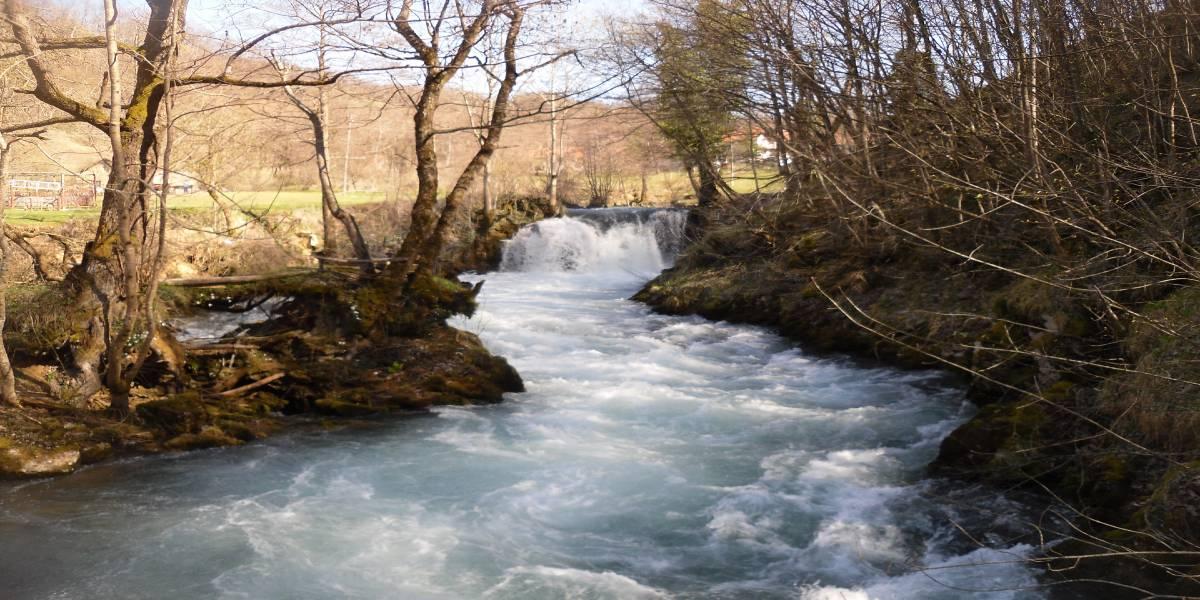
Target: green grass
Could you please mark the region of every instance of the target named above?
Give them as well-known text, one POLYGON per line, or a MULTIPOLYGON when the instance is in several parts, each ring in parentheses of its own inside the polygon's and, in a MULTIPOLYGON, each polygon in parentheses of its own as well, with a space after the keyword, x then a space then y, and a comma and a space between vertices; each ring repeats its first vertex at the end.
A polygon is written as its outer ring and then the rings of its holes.
MULTIPOLYGON (((231 192, 226 195, 239 207, 258 213, 267 212, 288 212, 300 209, 320 209, 320 193, 316 190, 298 191, 257 191, 231 192)), ((9 209, 4 212, 5 221, 10 224, 28 226, 50 226, 73 220, 95 220, 99 214, 99 201, 96 206, 84 209, 48 210, 9 209)), ((650 198, 660 202, 675 197, 681 198, 693 193, 684 171, 670 171, 652 174, 646 179, 650 198)), ((173 196, 169 200, 169 207, 179 211, 206 211, 214 208, 211 198, 203 192, 173 196)), ((339 203, 349 206, 381 202, 387 198, 384 192, 349 192, 338 195, 339 203)), ((739 177, 728 182, 737 193, 748 193, 755 191, 755 183, 752 177, 739 177)), ((760 173, 759 186, 763 192, 779 191, 784 186, 779 178, 760 173)), ((640 187, 640 178, 627 178, 622 182, 628 193, 635 193, 640 187)))
MULTIPOLYGON (((686 172, 681 171, 668 171, 651 174, 647 178, 648 195, 654 201, 660 202, 672 199, 681 199, 695 195, 686 172)), ((739 165, 736 178, 729 179, 726 171, 722 173, 727 177, 726 182, 737 193, 751 193, 756 191, 755 181, 748 167, 744 169, 739 165)), ((767 174, 771 169, 761 168, 758 179, 758 192, 775 192, 784 190, 784 183, 781 177, 767 174)), ((640 188, 640 179, 636 177, 627 177, 620 180, 624 190, 629 194, 636 193, 640 188)), ((620 195, 614 192, 614 196, 620 195)))
POLYGON ((75 219, 95 219, 98 215, 98 208, 93 209, 43 210, 6 209, 4 213, 4 219, 7 224, 33 226, 58 224, 75 219))
MULTIPOLYGON (((267 191, 231 192, 226 195, 239 207, 259 213, 265 211, 291 211, 305 208, 320 209, 320 192, 316 190, 303 191, 267 191)), ((59 224, 73 219, 86 220, 95 220, 101 211, 98 203, 92 208, 60 210, 42 210, 10 209, 5 211, 5 221, 10 224, 35 226, 59 224)), ((213 202, 207 194, 201 192, 170 197, 168 203, 171 209, 183 211, 202 211, 214 208, 213 202)), ((381 192, 349 192, 338 196, 339 201, 345 205, 364 204, 383 201, 387 195, 381 192)))
MULTIPOLYGON (((758 180, 758 191, 765 192, 775 192, 782 191, 785 186, 782 178, 776 176, 770 177, 760 172, 758 180)), ((754 178, 750 176, 744 177, 739 177, 726 181, 734 191, 740 193, 752 193, 756 191, 756 187, 754 178)))

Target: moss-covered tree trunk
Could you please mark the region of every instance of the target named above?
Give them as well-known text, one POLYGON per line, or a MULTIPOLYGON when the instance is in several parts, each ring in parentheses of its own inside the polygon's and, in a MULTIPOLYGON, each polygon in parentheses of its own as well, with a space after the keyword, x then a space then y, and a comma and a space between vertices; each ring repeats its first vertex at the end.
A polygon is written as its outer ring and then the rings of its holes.
POLYGON ((147 344, 155 329, 146 317, 155 276, 143 260, 150 245, 160 241, 150 226, 152 216, 148 208, 153 196, 150 184, 157 170, 157 116, 165 95, 164 75, 170 55, 175 52, 182 32, 187 0, 147 0, 150 11, 142 44, 137 48, 120 48, 115 36, 116 4, 108 4, 105 43, 109 64, 109 111, 71 97, 59 88, 37 34, 29 24, 22 0, 0 0, 5 19, 35 84, 31 94, 45 104, 108 134, 112 147, 112 170, 105 190, 96 232, 86 247, 81 261, 62 282, 74 301, 75 328, 69 333, 77 400, 86 399, 105 386, 110 389, 115 410, 127 410, 128 390, 141 361, 126 359, 129 346, 147 344), (136 73, 130 95, 120 95, 118 52, 134 54, 136 73))
POLYGON ((438 157, 435 145, 435 131, 434 116, 445 81, 439 79, 427 82, 414 114, 414 125, 416 166, 418 189, 412 210, 409 230, 398 253, 401 262, 395 264, 406 271, 419 268, 420 255, 433 233, 437 220, 439 175, 438 166, 438 157))

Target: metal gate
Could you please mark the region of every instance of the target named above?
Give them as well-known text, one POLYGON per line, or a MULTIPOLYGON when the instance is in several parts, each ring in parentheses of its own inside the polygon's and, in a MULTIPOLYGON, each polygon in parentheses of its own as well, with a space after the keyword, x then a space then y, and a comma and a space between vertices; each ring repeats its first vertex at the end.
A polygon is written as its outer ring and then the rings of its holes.
POLYGON ((98 192, 101 188, 98 181, 94 175, 86 178, 63 172, 20 172, 9 174, 7 182, 8 192, 7 208, 22 209, 55 210, 90 207, 95 205, 98 192))

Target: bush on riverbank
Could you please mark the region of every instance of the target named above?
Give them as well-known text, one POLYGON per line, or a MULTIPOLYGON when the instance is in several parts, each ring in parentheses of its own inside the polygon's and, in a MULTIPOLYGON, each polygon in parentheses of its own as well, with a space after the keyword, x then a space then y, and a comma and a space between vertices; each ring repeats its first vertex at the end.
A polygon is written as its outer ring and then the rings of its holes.
POLYGON ((695 220, 708 225, 677 266, 638 295, 666 310, 773 324, 819 348, 864 354, 907 365, 952 367, 968 375, 974 399, 988 405, 968 427, 950 436, 937 463, 941 470, 1050 491, 1080 513, 1084 552, 1148 565, 1165 580, 1146 584, 1156 590, 1200 592, 1194 548, 1200 536, 1187 520, 1162 518, 1193 494, 1192 462, 1200 457, 1195 339, 1200 261, 1194 242, 1200 234, 1200 133, 1195 9, 1178 3, 1071 8, 1052 2, 975 4, 888 2, 861 7, 794 1, 670 4, 655 27, 673 35, 644 49, 660 59, 650 77, 658 102, 651 105, 680 157, 709 182, 711 208, 695 220), (744 119, 765 132, 784 193, 739 197, 720 181, 726 144, 744 119))

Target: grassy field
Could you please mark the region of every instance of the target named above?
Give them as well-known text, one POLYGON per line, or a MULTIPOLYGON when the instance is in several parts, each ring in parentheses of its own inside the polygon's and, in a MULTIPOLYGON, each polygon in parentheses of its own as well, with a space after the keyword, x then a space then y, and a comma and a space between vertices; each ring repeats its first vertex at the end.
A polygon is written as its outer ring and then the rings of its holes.
POLYGON ((778 192, 784 189, 784 182, 782 178, 777 176, 767 176, 765 172, 759 174, 757 185, 757 190, 755 179, 751 176, 744 177, 740 176, 732 179, 727 179, 727 182, 734 191, 743 194, 752 193, 757 191, 762 192, 778 192))
MULTIPOLYGON (((316 190, 302 191, 261 191, 231 192, 226 195, 240 207, 259 213, 266 211, 288 212, 300 209, 320 209, 320 193, 316 190)), ((95 219, 99 213, 99 201, 96 206, 84 209, 52 210, 9 209, 4 212, 5 221, 10 224, 27 226, 52 225, 76 219, 85 220, 95 219)), ((660 202, 683 198, 693 194, 685 172, 660 172, 650 176, 647 182, 651 199, 660 202)), ((205 211, 213 209, 213 202, 207 194, 200 192, 192 194, 173 196, 168 201, 172 209, 182 211, 205 211)), ((382 192, 349 192, 337 196, 342 205, 351 206, 384 201, 387 195, 382 192)), ((755 181, 750 177, 738 177, 728 182, 734 190, 740 193, 755 192, 755 181)), ((764 192, 777 191, 783 187, 779 178, 766 177, 764 173, 758 180, 759 189, 764 192)), ((640 180, 631 178, 622 182, 627 196, 632 196, 640 187, 640 180)), ((621 204, 628 199, 614 193, 614 200, 621 204)))
MULTIPOLYGON (((653 202, 664 203, 672 201, 686 201, 690 197, 694 202, 694 192, 686 173, 681 170, 651 174, 647 179, 648 194, 653 202)), ((727 175, 726 183, 737 193, 770 192, 782 191, 784 187, 782 178, 775 176, 768 176, 766 168, 759 173, 757 185, 748 168, 744 170, 739 168, 737 177, 729 179, 727 175)), ((620 186, 614 192, 613 199, 619 203, 636 196, 640 189, 640 179, 635 177, 619 179, 620 186)))
MULTIPOLYGON (((304 208, 320 209, 320 191, 307 191, 278 191, 231 192, 227 196, 239 206, 257 213, 268 211, 291 211, 304 208)), ((84 209, 47 210, 10 209, 5 211, 5 219, 7 223, 18 225, 52 225, 75 219, 95 219, 99 214, 99 201, 96 206, 84 209)), ((190 211, 203 211, 214 208, 212 199, 206 193, 194 193, 189 195, 172 196, 169 200, 169 205, 173 210, 190 211)), ((381 192, 351 192, 339 195, 339 201, 345 205, 363 204, 383 201, 387 195, 381 192)))

